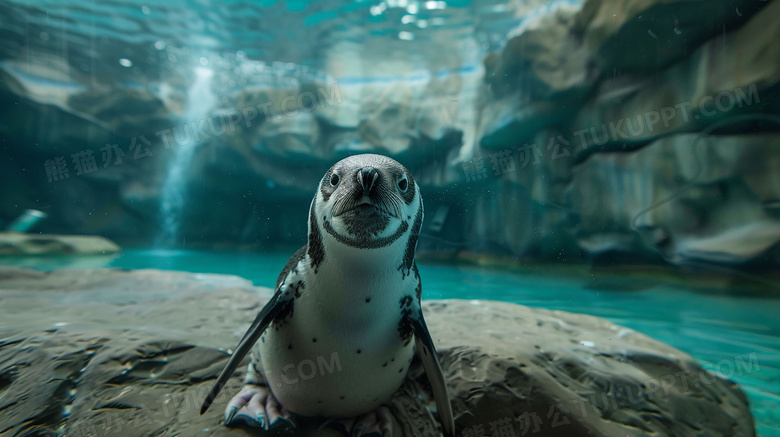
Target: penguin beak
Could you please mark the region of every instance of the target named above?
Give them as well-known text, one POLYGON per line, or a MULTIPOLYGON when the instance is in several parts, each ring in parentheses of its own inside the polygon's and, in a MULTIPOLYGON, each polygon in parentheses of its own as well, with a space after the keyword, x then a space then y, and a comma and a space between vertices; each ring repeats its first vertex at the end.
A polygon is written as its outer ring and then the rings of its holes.
POLYGON ((364 167, 358 171, 357 176, 358 181, 363 190, 364 195, 367 196, 369 195, 371 191, 379 177, 379 173, 375 168, 371 167, 364 167))
POLYGON ((374 208, 377 212, 386 214, 396 218, 400 218, 402 213, 401 208, 402 199, 383 187, 379 171, 373 167, 368 166, 357 170, 356 177, 358 184, 354 185, 347 190, 338 194, 332 207, 332 216, 336 217, 365 205, 374 208))

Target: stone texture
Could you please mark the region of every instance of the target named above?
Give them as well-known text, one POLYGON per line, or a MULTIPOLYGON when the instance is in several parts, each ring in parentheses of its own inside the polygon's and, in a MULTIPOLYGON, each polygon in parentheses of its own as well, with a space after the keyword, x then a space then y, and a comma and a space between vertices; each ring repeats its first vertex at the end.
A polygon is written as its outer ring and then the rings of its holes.
POLYGON ((572 31, 578 12, 576 8, 566 6, 555 9, 552 13, 534 18, 515 31, 517 35, 509 39, 502 51, 486 56, 485 64, 486 99, 480 113, 480 146, 490 148, 496 148, 523 143, 548 126, 565 123, 572 117, 576 108, 584 104, 595 77, 588 69, 588 54, 572 31))
POLYGON ((780 156, 776 152, 780 146, 778 135, 704 136, 687 134, 667 137, 633 153, 603 153, 593 156, 575 168, 567 194, 573 207, 580 215, 579 225, 574 234, 584 249, 590 252, 610 250, 624 251, 632 246, 659 253, 674 264, 695 261, 740 264, 759 258, 780 242, 780 224, 777 220, 777 201, 780 197, 780 182, 774 170, 780 166, 780 156), (594 247, 593 240, 604 234, 604 229, 611 229, 614 233, 594 247))
POLYGON ((572 29, 580 12, 578 8, 570 5, 561 5, 549 13, 529 19, 519 28, 513 31, 514 36, 508 39, 501 52, 488 55, 484 61, 486 66, 485 79, 494 95, 500 95, 522 87, 534 98, 552 98, 561 93, 582 92, 590 87, 587 64, 589 54, 582 46, 572 29), (518 78, 524 83, 518 85, 518 78))
POLYGON ((634 331, 614 325, 600 318, 557 311, 548 311, 504 303, 484 301, 438 301, 428 303, 426 317, 432 332, 447 333, 437 335, 444 357, 447 381, 455 395, 455 411, 460 414, 456 425, 461 429, 483 424, 487 433, 491 422, 510 417, 516 436, 535 431, 554 436, 585 435, 611 436, 616 435, 696 435, 700 433, 754 435, 752 420, 743 416, 745 396, 727 383, 706 384, 707 375, 691 357, 634 331), (659 390, 660 380, 666 381, 669 390, 659 390), (679 377, 690 372, 691 380, 679 377))
POLYGON ((593 54, 593 59, 604 73, 610 74, 613 69, 624 70, 659 70, 687 56, 700 44, 708 39, 738 27, 764 6, 761 2, 746 0, 637 0, 586 0, 578 17, 576 32, 580 34, 585 46, 593 54))
MULTIPOLYGON (((136 83, 117 87, 115 83, 97 82, 70 64, 66 58, 42 51, 29 53, 23 62, 16 59, 4 60, 0 65, 0 77, 4 78, 2 89, 42 105, 50 105, 74 117, 74 125, 63 125, 61 129, 52 129, 48 134, 64 136, 79 128, 88 132, 79 132, 77 137, 82 138, 95 132, 106 131, 123 136, 133 136, 155 131, 170 126, 170 112, 177 109, 175 94, 162 94, 153 86, 146 86, 136 83)), ((172 77, 170 81, 175 82, 178 78, 172 77)))
POLYGON ((770 272, 777 256, 776 158, 775 135, 780 127, 778 104, 778 67, 775 42, 780 36, 776 16, 780 11, 779 2, 618 1, 586 1, 579 12, 561 8, 518 29, 501 52, 487 57, 485 84, 490 89, 481 113, 481 147, 464 168, 467 189, 480 200, 450 213, 467 215, 458 229, 449 229, 446 237, 478 252, 570 261, 577 259, 597 260, 604 253, 621 253, 625 257, 679 264, 702 262, 757 267, 770 272), (689 190, 662 207, 650 208, 690 183, 689 190), (485 179, 474 181, 466 171, 482 164, 486 171, 485 179), (701 160, 681 151, 697 142, 701 160), (653 210, 641 216, 649 223, 630 224, 633 217, 642 210, 653 210), (499 162, 504 154, 515 163, 510 171, 499 162), (699 179, 690 174, 698 163, 702 166, 699 179))
POLYGON ((34 255, 81 255, 110 254, 120 251, 119 246, 107 239, 99 236, 61 235, 54 235, 13 232, 0 232, 0 255, 11 256, 34 255))
MULTIPOLYGON (((12 435, 68 436, 231 435, 252 435, 243 429, 228 429, 220 424, 225 401, 241 386, 243 367, 233 378, 207 414, 199 416, 199 405, 228 356, 223 349, 233 347, 271 292, 236 277, 175 272, 96 270, 42 272, 15 268, 0 268, 0 409, 0 433, 12 435)), ((702 369, 690 356, 638 333, 592 316, 536 309, 500 302, 447 300, 424 302, 425 316, 439 352, 452 399, 458 435, 467 435, 480 425, 487 432, 499 420, 519 435, 533 431, 553 436, 756 435, 744 393, 734 384, 702 369)), ((434 406, 419 362, 414 361, 407 381, 391 402, 396 422, 396 436, 438 436, 437 422, 428 410, 434 406)), ((303 420, 297 436, 338 436, 334 430, 315 431, 318 422, 303 420)))
MULTIPOLYGON (((772 18, 780 12, 780 3, 771 2, 738 29, 708 41, 690 52, 688 56, 668 68, 650 77, 633 76, 603 81, 599 86, 598 92, 579 112, 571 127, 571 132, 581 132, 576 143, 586 147, 599 146, 600 150, 621 148, 628 144, 642 145, 669 133, 699 131, 712 123, 747 115, 778 112, 777 85, 780 81, 780 53, 774 43, 780 36, 780 24, 772 18)), ((748 130, 750 126, 736 124, 731 128, 748 130)), ((776 123, 763 129, 779 129, 776 123)))

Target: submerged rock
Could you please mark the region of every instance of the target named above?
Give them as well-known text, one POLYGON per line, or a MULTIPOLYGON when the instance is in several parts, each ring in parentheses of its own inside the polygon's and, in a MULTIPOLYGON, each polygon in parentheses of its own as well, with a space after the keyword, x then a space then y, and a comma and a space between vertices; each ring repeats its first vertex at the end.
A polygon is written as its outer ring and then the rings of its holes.
POLYGON ((481 107, 479 144, 486 148, 499 148, 519 146, 547 127, 568 122, 591 92, 596 76, 589 71, 589 54, 572 31, 579 13, 578 9, 572 6, 563 6, 555 9, 552 13, 531 19, 521 27, 500 52, 490 54, 485 59, 485 82, 487 86, 485 103, 481 107))
POLYGON ((84 255, 103 254, 117 253, 121 249, 113 242, 101 236, 71 235, 54 235, 14 232, 0 232, 0 255, 43 255, 80 254, 84 255))
MULTIPOLYGON (((710 123, 731 121, 724 126, 734 132, 748 132, 759 130, 778 131, 777 122, 767 127, 756 123, 766 119, 766 114, 778 113, 777 85, 780 81, 780 72, 776 60, 780 55, 780 50, 774 42, 780 37, 780 24, 774 18, 780 11, 780 3, 768 3, 759 13, 752 16, 739 28, 727 33, 718 32, 713 38, 700 45, 689 47, 687 56, 666 69, 643 75, 635 74, 602 82, 593 98, 579 111, 571 129, 583 149, 594 148, 607 151, 625 151, 627 145, 636 147, 648 144, 654 140, 673 133, 703 131, 710 123)), ((632 50, 636 53, 646 53, 646 50, 632 50)), ((746 13, 741 20, 749 18, 746 13)))
MULTIPOLYGON (((228 357, 223 348, 233 347, 272 292, 237 277, 176 272, 99 270, 40 272, 22 269, 0 268, 0 423, 0 432, 12 435, 68 436, 253 435, 249 430, 225 428, 221 423, 225 401, 241 387, 243 368, 238 371, 206 415, 198 415, 199 405, 228 357)), ((716 435, 755 436, 754 426, 744 393, 734 384, 704 370, 690 356, 636 332, 592 316, 536 309, 501 302, 448 300, 425 302, 424 309, 429 327, 438 348, 452 399, 458 436, 509 435, 592 435, 599 436, 716 435)), ((427 410, 434 406, 420 363, 414 361, 405 384, 395 396, 391 408, 397 421, 396 436, 439 436, 436 417, 427 410)), ((302 421, 298 436, 338 436, 334 430, 315 431, 315 421, 302 421)))
POLYGON ((776 219, 776 200, 780 195, 780 182, 773 173, 780 163, 780 156, 773 152, 780 146, 780 140, 776 134, 704 137, 692 134, 669 136, 633 153, 602 153, 595 155, 576 168, 567 194, 574 208, 580 212, 582 224, 578 230, 579 241, 584 250, 593 253, 606 250, 627 251, 630 244, 661 254, 666 260, 678 264, 695 261, 741 264, 757 260, 780 243, 780 224, 776 219), (639 233, 643 240, 625 244, 639 233), (615 230, 614 235, 603 232, 608 226, 615 230), (602 240, 601 244, 595 245, 594 240, 602 240))
POLYGON ((677 264, 700 262, 771 272, 778 257, 777 168, 774 150, 780 121, 777 115, 778 88, 777 43, 780 27, 776 19, 779 2, 659 1, 587 0, 578 11, 563 7, 522 27, 500 52, 487 57, 485 82, 490 91, 482 108, 480 150, 464 168, 468 188, 478 199, 476 206, 452 211, 464 216, 462 229, 452 228, 446 237, 473 251, 558 260, 588 259, 599 263, 605 253, 621 253, 618 264, 630 259, 677 264), (486 172, 475 174, 479 166, 486 172))
POLYGON ((696 47, 711 37, 731 30, 739 26, 763 6, 760 2, 748 0, 712 0, 705 2, 694 0, 586 0, 583 6, 576 31, 581 34, 585 45, 594 53, 594 60, 603 71, 622 70, 651 70, 660 69, 687 56, 696 47))

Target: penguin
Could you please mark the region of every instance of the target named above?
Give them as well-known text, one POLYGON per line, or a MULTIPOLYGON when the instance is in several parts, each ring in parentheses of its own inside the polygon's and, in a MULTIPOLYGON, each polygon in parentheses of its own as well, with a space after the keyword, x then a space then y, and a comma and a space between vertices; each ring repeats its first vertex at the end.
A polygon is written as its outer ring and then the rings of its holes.
POLYGON ((414 257, 423 218, 423 204, 419 187, 407 168, 389 157, 373 154, 349 156, 334 164, 321 179, 308 211, 308 242, 291 257, 278 277, 274 295, 260 311, 218 377, 202 405, 201 414, 206 411, 247 353, 252 352, 243 388, 226 406, 225 425, 234 425, 241 421, 266 429, 295 428, 295 416, 324 418, 337 421, 353 436, 392 435, 392 419, 387 404, 404 381, 414 354, 419 357, 431 385, 444 436, 455 437, 455 428, 447 387, 434 345, 425 322, 421 306, 421 281, 414 257))

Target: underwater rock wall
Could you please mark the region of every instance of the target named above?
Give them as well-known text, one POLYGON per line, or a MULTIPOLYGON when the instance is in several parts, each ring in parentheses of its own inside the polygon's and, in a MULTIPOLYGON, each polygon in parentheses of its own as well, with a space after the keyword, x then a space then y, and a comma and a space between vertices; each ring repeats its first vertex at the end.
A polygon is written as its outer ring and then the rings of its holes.
MULTIPOLYGON (((134 66, 88 75, 71 59, 28 51, 24 60, 5 56, 0 62, 0 100, 13 103, 2 106, 2 151, 12 159, 0 161, 4 181, 0 209, 0 227, 28 207, 46 210, 52 219, 41 228, 49 232, 102 234, 118 241, 153 241, 161 226, 160 201, 166 168, 183 148, 194 148, 186 169, 183 209, 179 213, 178 244, 209 246, 299 244, 305 240, 305 216, 312 193, 323 172, 339 158, 358 151, 390 154, 411 168, 424 192, 427 213, 419 249, 425 252, 495 254, 554 260, 634 258, 683 264, 703 261, 754 266, 776 263, 780 238, 780 154, 777 150, 778 106, 780 9, 778 1, 589 0, 580 6, 562 5, 527 19, 508 35, 502 49, 483 56, 476 40, 439 41, 442 61, 435 72, 422 72, 407 57, 414 51, 350 41, 324 42, 320 71, 291 75, 284 64, 270 66, 237 58, 224 70, 214 63, 211 86, 217 102, 198 119, 187 118, 200 103, 190 87, 204 59, 189 69, 182 66, 188 55, 167 49, 150 67, 174 58, 173 68, 162 71, 134 66), (252 79, 271 74, 286 80, 271 83, 252 79), (244 68, 241 80, 231 75, 244 68)), ((103 40, 96 50, 118 50, 103 40)))
POLYGON ((503 51, 486 58, 486 80, 489 95, 482 112, 481 149, 469 163, 469 171, 485 165, 489 189, 484 200, 485 216, 528 208, 532 213, 509 212, 512 221, 488 221, 480 235, 513 235, 503 247, 514 255, 543 254, 548 258, 586 255, 592 259, 659 259, 678 264, 709 262, 770 265, 777 261, 779 181, 776 175, 780 164, 777 133, 780 129, 777 94, 780 66, 776 44, 780 29, 774 17, 780 10, 780 3, 667 1, 586 1, 581 10, 563 9, 542 18, 508 41, 503 51), (522 207, 508 205, 514 197, 527 199, 522 207), (503 201, 490 199, 497 190, 503 201), (514 168, 507 162, 504 158, 514 158, 514 168))

